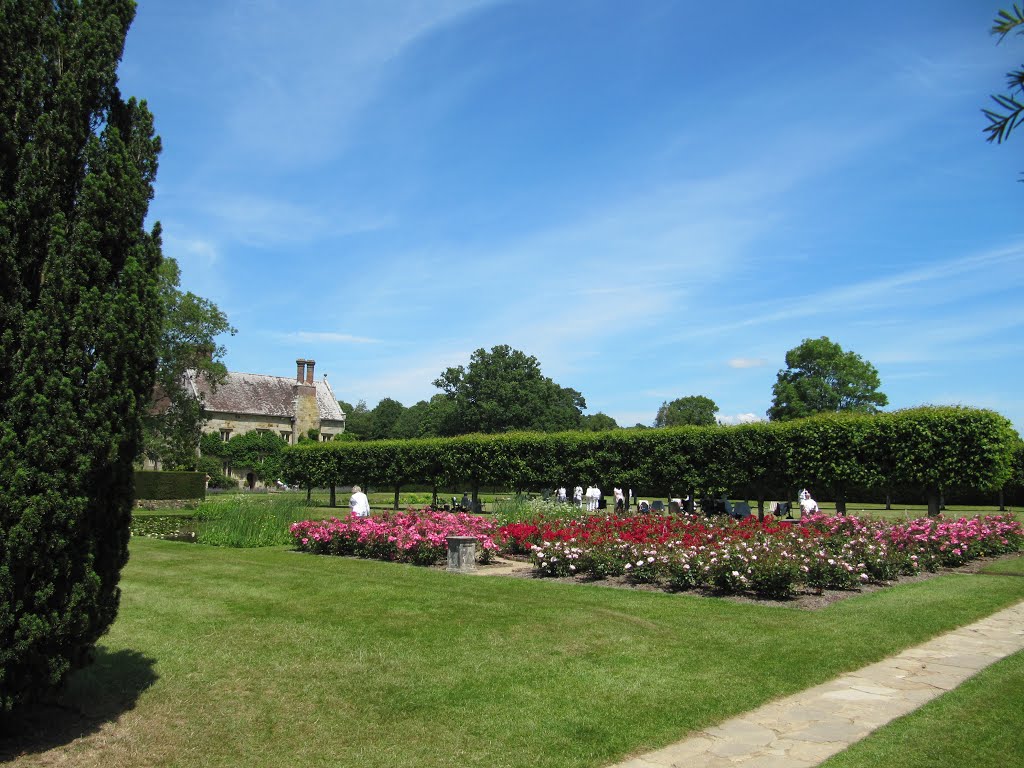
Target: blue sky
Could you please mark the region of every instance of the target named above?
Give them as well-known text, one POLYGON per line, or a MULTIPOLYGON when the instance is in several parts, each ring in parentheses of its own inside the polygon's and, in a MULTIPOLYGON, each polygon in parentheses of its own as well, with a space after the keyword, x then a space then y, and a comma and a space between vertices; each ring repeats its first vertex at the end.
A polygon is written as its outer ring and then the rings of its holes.
POLYGON ((296 357, 314 358, 341 400, 395 398, 408 405, 437 393, 431 382, 448 366, 468 363, 472 350, 505 343, 538 357, 544 374, 583 393, 591 412, 604 411, 625 426, 652 422, 662 401, 695 394, 712 397, 726 422, 763 418, 787 349, 823 334, 876 365, 891 408, 946 402, 996 409, 1024 431, 1024 312, 1023 131, 1001 147, 984 142, 982 107, 1024 57, 1024 40, 997 41, 987 33, 999 5, 971 0, 867 0, 857 3, 663 1, 307 0, 141 0, 120 71, 122 92, 149 100, 164 147, 151 217, 164 225, 164 251, 182 265, 183 286, 218 303, 239 331, 225 340, 230 370, 294 376, 296 357))

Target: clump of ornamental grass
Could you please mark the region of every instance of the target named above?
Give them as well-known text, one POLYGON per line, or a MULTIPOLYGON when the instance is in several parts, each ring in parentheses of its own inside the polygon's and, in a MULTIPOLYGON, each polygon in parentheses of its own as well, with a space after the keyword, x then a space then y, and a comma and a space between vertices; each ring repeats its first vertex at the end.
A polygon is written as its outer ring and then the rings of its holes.
POLYGON ((199 543, 221 546, 246 548, 292 544, 293 539, 290 532, 291 523, 307 516, 309 511, 302 496, 284 495, 235 494, 216 498, 204 503, 198 511, 197 539, 199 543))

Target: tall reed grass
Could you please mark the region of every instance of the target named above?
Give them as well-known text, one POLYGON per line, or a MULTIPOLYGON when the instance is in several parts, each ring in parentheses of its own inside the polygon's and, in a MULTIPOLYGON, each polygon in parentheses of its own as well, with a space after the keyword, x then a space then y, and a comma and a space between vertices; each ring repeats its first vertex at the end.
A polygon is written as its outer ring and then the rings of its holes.
POLYGON ((260 495, 243 493, 220 497, 204 502, 198 511, 197 542, 218 546, 246 548, 294 544, 289 528, 292 522, 306 519, 311 515, 303 494, 272 494, 260 495))
POLYGON ((495 502, 494 519, 499 526, 522 522, 532 522, 542 518, 549 521, 574 519, 587 513, 578 508, 572 503, 559 503, 535 498, 531 499, 521 496, 516 496, 508 499, 500 499, 495 502))

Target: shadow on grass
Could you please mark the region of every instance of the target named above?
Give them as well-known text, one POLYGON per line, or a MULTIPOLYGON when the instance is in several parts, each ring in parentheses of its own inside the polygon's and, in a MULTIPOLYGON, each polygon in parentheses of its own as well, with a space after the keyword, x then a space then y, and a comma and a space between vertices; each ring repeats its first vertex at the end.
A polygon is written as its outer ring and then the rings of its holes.
POLYGON ((73 674, 68 680, 63 691, 50 701, 39 703, 0 722, 0 764, 19 756, 39 753, 68 744, 75 740, 96 732, 105 724, 116 720, 124 713, 134 708, 141 694, 159 679, 154 670, 155 660, 136 651, 124 650, 113 652, 98 646, 94 664, 73 674))

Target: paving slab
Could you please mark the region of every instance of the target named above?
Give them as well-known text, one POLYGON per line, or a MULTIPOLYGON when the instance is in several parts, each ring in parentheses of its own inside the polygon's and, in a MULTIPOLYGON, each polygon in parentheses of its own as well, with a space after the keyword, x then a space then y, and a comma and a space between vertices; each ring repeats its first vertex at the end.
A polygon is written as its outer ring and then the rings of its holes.
POLYGON ((894 656, 786 698, 775 700, 756 710, 692 734, 689 738, 655 751, 633 757, 608 768, 812 768, 888 722, 910 712, 959 685, 985 667, 1024 648, 1024 601, 968 626, 950 632, 894 656))

